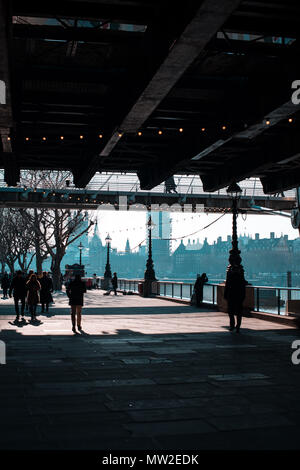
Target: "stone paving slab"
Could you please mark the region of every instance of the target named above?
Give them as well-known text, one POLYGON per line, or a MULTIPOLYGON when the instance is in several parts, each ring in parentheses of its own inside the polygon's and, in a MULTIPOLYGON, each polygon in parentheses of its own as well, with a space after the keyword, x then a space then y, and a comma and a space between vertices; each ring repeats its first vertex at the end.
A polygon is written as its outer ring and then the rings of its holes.
POLYGON ((299 434, 300 410, 300 367, 291 363, 291 343, 300 337, 300 331, 289 325, 282 325, 252 318, 244 318, 240 335, 228 331, 228 316, 222 313, 209 311, 158 299, 144 299, 137 296, 103 296, 100 290, 87 293, 83 319, 84 334, 74 336, 71 330, 69 310, 65 294, 55 295, 55 303, 48 316, 39 315, 39 322, 34 325, 27 322, 15 325, 12 300, 0 302, 0 339, 5 341, 7 350, 7 365, 0 365, 0 449, 141 449, 150 450, 179 449, 300 449, 299 434))

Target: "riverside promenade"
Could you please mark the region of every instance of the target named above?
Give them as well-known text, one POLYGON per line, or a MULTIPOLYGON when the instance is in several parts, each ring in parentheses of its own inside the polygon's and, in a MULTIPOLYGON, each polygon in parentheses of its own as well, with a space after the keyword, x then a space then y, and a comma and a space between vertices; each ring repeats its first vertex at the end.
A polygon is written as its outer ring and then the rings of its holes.
POLYGON ((16 325, 12 299, 0 301, 0 339, 6 343, 6 364, 0 365, 0 405, 1 427, 0 449, 43 449, 148 450, 259 449, 299 449, 300 413, 300 366, 292 363, 292 342, 300 338, 300 332, 296 328, 253 318, 243 318, 241 334, 228 331, 228 318, 226 314, 188 306, 160 299, 144 298, 133 295, 103 296, 103 291, 88 291, 83 319, 83 334, 72 334, 67 298, 64 293, 55 294, 55 303, 47 314, 40 314, 36 323, 30 324, 28 314, 25 322, 16 325))

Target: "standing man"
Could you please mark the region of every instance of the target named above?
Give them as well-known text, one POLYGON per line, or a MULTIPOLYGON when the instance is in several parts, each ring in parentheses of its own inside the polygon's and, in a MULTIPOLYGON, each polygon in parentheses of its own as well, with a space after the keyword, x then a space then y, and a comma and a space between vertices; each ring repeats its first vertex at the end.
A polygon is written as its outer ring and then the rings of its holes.
POLYGON ((117 295, 118 281, 117 277, 117 273, 115 271, 113 274, 112 280, 111 278, 112 287, 114 291, 114 294, 117 295))
POLYGON ((196 297, 196 306, 199 307, 201 306, 203 299, 203 288, 205 283, 208 282, 208 277, 207 279, 206 273, 202 273, 201 277, 198 273, 196 281, 194 285, 194 290, 196 297))
POLYGON ((239 333, 242 320, 243 306, 244 298, 245 300, 246 291, 245 287, 247 283, 245 279, 244 280, 244 275, 237 271, 228 271, 227 274, 224 293, 224 297, 227 301, 228 307, 228 313, 230 321, 230 325, 229 330, 232 331, 236 328, 236 332, 239 333), (236 314, 237 321, 235 325, 235 316, 236 314))
POLYGON ((53 289, 53 283, 47 272, 43 272, 43 276, 39 280, 41 287, 40 293, 41 313, 44 313, 45 309, 45 305, 46 307, 46 312, 48 313, 49 304, 53 301, 52 295, 53 289))
POLYGON ((9 290, 9 297, 12 297, 12 293, 13 291, 14 303, 15 304, 16 320, 14 321, 19 321, 20 317, 19 310, 19 301, 21 301, 21 311, 22 319, 24 319, 25 298, 26 296, 26 281, 21 271, 17 271, 16 275, 12 280, 9 290))
POLYGON ((86 292, 86 287, 85 282, 82 281, 80 275, 76 273, 75 279, 70 282, 67 287, 66 292, 69 298, 69 304, 71 307, 71 312, 72 330, 76 335, 76 315, 77 317, 77 327, 79 331, 82 331, 81 321, 82 317, 82 307, 84 303, 84 295, 86 292))

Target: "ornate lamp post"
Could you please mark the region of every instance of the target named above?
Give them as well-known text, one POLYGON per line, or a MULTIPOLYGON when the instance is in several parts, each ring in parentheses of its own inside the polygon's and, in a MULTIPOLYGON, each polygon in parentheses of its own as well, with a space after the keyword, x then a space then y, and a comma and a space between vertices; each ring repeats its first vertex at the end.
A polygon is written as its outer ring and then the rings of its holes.
POLYGON ((111 269, 109 261, 110 247, 111 240, 112 240, 108 233, 107 236, 105 239, 105 240, 107 247, 107 259, 104 276, 104 279, 110 279, 112 278, 111 269))
POLYGON ((146 297, 152 294, 151 286, 152 288, 152 282, 157 280, 155 275, 153 259, 152 258, 152 230, 154 229, 155 225, 152 221, 151 217, 150 215, 147 223, 148 235, 148 258, 146 264, 146 269, 144 275, 144 288, 143 295, 146 297))
POLYGON ((229 253, 230 253, 229 258, 229 264, 227 268, 227 274, 232 272, 239 273, 244 279, 244 271, 243 267, 241 263, 242 260, 240 254, 240 250, 238 249, 237 226, 238 204, 242 191, 240 187, 239 187, 237 183, 232 183, 227 189, 227 193, 231 196, 232 200, 232 212, 233 216, 232 231, 232 248, 229 253))
POLYGON ((78 246, 80 254, 80 261, 79 263, 81 267, 82 264, 82 254, 83 246, 81 242, 80 242, 79 246, 78 246))

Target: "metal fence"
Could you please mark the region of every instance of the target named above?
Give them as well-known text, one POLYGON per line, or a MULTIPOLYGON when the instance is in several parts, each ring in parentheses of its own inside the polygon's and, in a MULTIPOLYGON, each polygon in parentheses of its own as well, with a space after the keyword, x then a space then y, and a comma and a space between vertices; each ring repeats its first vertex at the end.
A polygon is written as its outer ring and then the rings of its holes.
POLYGON ((275 286, 253 286, 254 290, 254 310, 263 312, 276 314, 281 315, 285 315, 286 311, 286 305, 288 300, 300 300, 300 288, 279 287, 275 286))
MULTIPOLYGON (((167 281, 158 281, 159 287, 160 296, 173 298, 176 299, 190 300, 193 292, 194 283, 186 283, 167 281)), ((203 290, 203 302, 214 305, 216 305, 217 301, 217 284, 209 283, 205 283, 203 290)))
MULTIPOLYGON (((254 311, 263 312, 281 315, 285 315, 287 302, 289 300, 300 300, 300 288, 271 286, 251 286, 254 290, 254 311)), ((193 292, 194 283, 184 282, 162 281, 158 281, 159 289, 159 296, 174 299, 190 300, 193 292)), ((203 290, 203 302, 215 306, 217 305, 217 283, 205 283, 203 290)), ((138 284, 144 281, 140 279, 119 279, 119 290, 130 291, 135 293, 139 293, 138 284)))
MULTIPOLYGON (((88 190, 102 191, 125 192, 135 194, 141 192, 140 183, 139 179, 136 173, 105 172, 100 173, 98 171, 88 184, 86 188, 88 190)), ((197 195, 206 194, 203 189, 203 185, 199 175, 174 175, 174 181, 177 188, 177 192, 182 195, 190 195, 195 194, 197 195)), ((269 197, 264 194, 262 184, 259 178, 252 177, 239 182, 243 196, 257 197, 260 196, 269 197)), ((163 182, 146 193, 164 193, 166 189, 163 182)), ((17 186, 23 186, 25 181, 28 183, 28 170, 21 170, 21 182, 17 186)), ((0 187, 6 187, 7 185, 4 179, 4 169, 0 169, 0 187)), ((295 190, 289 190, 284 192, 284 197, 295 197, 295 190)), ((217 195, 227 196, 226 187, 213 193, 217 195)), ((71 174, 67 172, 70 182, 70 189, 75 190, 71 174)), ((44 188, 45 182, 41 181, 36 187, 44 188)), ((277 193, 276 197, 279 199, 283 196, 277 193)), ((53 170, 53 175, 57 175, 59 172, 53 170)))
POLYGON ((142 282, 141 280, 137 279, 118 279, 118 290, 122 290, 122 291, 138 293, 138 284, 142 282))

